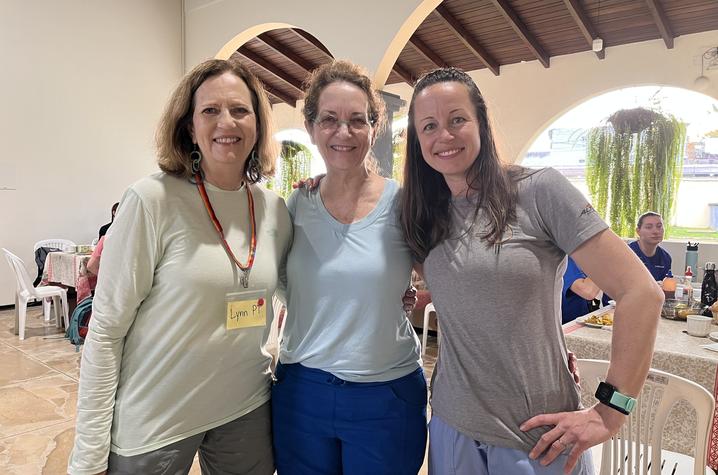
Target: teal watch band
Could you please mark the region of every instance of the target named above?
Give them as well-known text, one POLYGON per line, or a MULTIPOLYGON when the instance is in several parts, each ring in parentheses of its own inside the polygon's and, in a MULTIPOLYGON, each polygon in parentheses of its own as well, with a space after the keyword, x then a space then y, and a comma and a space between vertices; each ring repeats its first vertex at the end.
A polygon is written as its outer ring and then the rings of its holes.
POLYGON ((628 415, 634 408, 636 404, 636 399, 618 392, 616 388, 610 384, 605 382, 600 382, 595 394, 598 401, 626 415, 628 415))
POLYGON ((624 395, 617 391, 614 391, 610 399, 610 403, 615 406, 623 408, 627 413, 631 413, 636 404, 636 399, 629 396, 624 395))

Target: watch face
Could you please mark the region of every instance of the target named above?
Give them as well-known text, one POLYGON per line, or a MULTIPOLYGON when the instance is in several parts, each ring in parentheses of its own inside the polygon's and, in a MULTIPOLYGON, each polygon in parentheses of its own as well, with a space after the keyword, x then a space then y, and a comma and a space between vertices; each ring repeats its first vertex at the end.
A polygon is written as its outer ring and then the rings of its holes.
POLYGON ((607 384, 603 382, 598 386, 595 396, 600 401, 609 401, 614 391, 614 388, 607 384))

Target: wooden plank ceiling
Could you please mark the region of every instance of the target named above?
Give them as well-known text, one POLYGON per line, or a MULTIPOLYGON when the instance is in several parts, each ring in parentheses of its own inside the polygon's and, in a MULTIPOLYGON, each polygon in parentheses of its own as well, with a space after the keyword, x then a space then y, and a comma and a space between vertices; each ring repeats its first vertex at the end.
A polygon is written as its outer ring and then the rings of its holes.
MULTIPOLYGON (((673 48, 674 38, 682 35, 718 29, 718 0, 444 0, 420 25, 401 52, 388 79, 387 84, 403 82, 411 84, 420 74, 440 66, 455 66, 468 71, 487 68, 494 74, 500 75, 502 65, 536 60, 546 68, 550 67, 551 57, 591 50, 594 38, 602 38, 604 49, 595 53, 597 62, 605 57, 605 48, 649 40, 662 39, 666 48, 673 48)), ((279 29, 264 33, 250 40, 237 50, 240 57, 263 82, 273 104, 283 102, 294 107, 302 97, 302 83, 312 69, 331 60, 332 54, 313 36, 299 29, 279 29)))

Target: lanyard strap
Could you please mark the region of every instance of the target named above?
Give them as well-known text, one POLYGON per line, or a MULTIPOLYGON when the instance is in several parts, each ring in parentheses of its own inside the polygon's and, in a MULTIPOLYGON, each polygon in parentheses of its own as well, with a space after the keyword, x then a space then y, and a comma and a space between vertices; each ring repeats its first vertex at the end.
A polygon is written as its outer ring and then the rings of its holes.
POLYGON ((233 261, 245 274, 245 279, 252 268, 256 252, 257 245, 256 222, 253 198, 249 184, 245 184, 248 200, 248 206, 251 226, 250 241, 247 263, 244 266, 235 256, 225 238, 222 226, 215 214, 204 185, 202 177, 200 173, 196 173, 194 177, 200 195, 210 218, 220 238, 221 242, 227 253, 233 261))

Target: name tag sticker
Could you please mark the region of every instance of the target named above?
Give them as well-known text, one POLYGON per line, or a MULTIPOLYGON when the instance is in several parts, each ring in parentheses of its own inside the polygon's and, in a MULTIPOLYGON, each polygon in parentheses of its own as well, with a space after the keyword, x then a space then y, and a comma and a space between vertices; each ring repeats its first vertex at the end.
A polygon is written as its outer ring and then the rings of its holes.
POLYGON ((226 330, 228 331, 254 327, 261 327, 266 326, 267 318, 266 319, 267 309, 266 289, 259 289, 250 291, 233 292, 226 294, 227 313, 226 314, 226 330))

